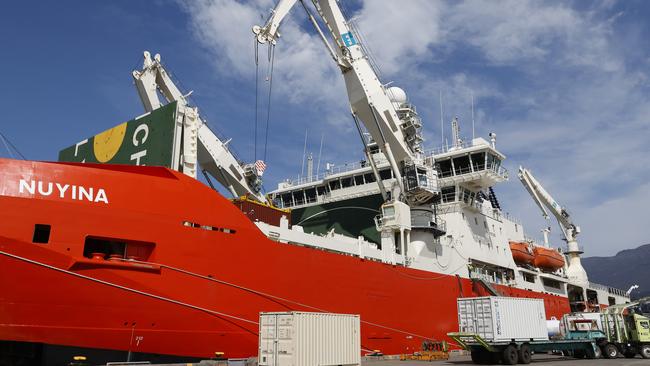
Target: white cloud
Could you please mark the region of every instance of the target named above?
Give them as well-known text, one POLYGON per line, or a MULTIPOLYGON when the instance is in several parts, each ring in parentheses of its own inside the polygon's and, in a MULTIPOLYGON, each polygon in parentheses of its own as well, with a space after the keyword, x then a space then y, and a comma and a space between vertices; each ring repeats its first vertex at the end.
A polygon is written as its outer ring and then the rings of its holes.
POLYGON ((608 41, 611 31, 609 22, 597 22, 592 20, 593 14, 585 11, 579 12, 571 8, 569 3, 555 4, 529 0, 514 0, 492 1, 483 0, 458 2, 447 10, 444 30, 446 39, 459 43, 469 44, 481 50, 489 61, 498 64, 517 64, 521 67, 523 62, 540 61, 578 66, 590 66, 610 71, 621 67, 621 63, 615 55, 607 54, 608 41))
MULTIPOLYGON (((616 27, 621 13, 610 14, 616 4, 601 1, 587 9, 576 10, 572 3, 504 0, 495 2, 480 0, 457 2, 363 0, 354 17, 387 78, 394 79, 418 104, 418 110, 425 118, 425 132, 432 146, 440 142, 439 125, 438 92, 444 91, 446 121, 460 114, 465 136, 470 133, 469 102, 472 92, 477 100, 477 131, 485 134, 489 129, 498 133, 497 144, 509 158, 508 165, 511 170, 522 164, 530 168, 560 202, 568 206, 584 230, 583 236, 592 254, 611 254, 624 247, 641 244, 650 234, 650 228, 636 218, 643 217, 641 209, 650 205, 647 183, 650 173, 642 157, 650 155, 647 137, 650 133, 650 99, 648 95, 647 54, 642 53, 635 69, 619 40, 625 37, 616 27), (627 231, 618 243, 612 244, 619 230, 627 231)), ((342 163, 358 155, 358 141, 349 119, 346 95, 341 75, 312 29, 305 27, 303 11, 298 5, 285 21, 277 48, 274 87, 281 101, 275 115, 286 116, 289 110, 298 108, 305 112, 300 118, 283 122, 287 134, 294 133, 301 142, 305 127, 326 132, 326 145, 330 147, 328 160, 342 163)), ((213 56, 218 77, 232 77, 253 82, 253 42, 250 26, 260 23, 260 14, 266 15, 272 6, 270 0, 258 0, 251 3, 219 0, 186 3, 194 35, 213 56)), ((496 188, 507 209, 532 223, 526 227, 533 235, 546 224, 511 171, 511 182, 496 188)))
POLYGON ((412 67, 428 58, 431 53, 431 46, 435 45, 440 39, 440 14, 443 3, 426 0, 397 1, 391 0, 365 0, 355 17, 363 36, 367 38, 368 44, 383 72, 393 74, 412 67))

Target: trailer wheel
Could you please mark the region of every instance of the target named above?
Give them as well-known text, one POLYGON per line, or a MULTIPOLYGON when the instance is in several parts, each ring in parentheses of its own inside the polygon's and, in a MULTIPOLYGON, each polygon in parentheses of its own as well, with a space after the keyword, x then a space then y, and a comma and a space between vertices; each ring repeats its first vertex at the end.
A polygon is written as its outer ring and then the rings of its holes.
POLYGON ((512 345, 508 345, 504 350, 502 354, 502 358, 503 364, 510 365, 516 365, 519 357, 516 346, 512 345))
POLYGON ((476 364, 484 365, 497 364, 499 363, 499 358, 494 356, 500 356, 496 353, 492 353, 484 349, 475 350, 471 351, 471 357, 472 361, 476 364))
POLYGON ((640 347, 640 352, 641 356, 645 359, 650 359, 650 344, 645 344, 640 347))
POLYGON ((483 362, 482 362, 484 358, 483 353, 485 353, 481 350, 472 350, 471 353, 471 360, 476 364, 483 364, 483 362))
POLYGON ((609 343, 604 347, 603 351, 605 358, 612 359, 614 359, 618 357, 619 351, 618 353, 618 349, 615 344, 609 343))
POLYGON ((576 358, 580 359, 585 358, 585 351, 581 349, 577 349, 573 351, 573 357, 576 358))
POLYGON ((518 362, 521 364, 529 364, 531 361, 531 353, 530 348, 527 344, 523 344, 520 348, 518 354, 518 362))

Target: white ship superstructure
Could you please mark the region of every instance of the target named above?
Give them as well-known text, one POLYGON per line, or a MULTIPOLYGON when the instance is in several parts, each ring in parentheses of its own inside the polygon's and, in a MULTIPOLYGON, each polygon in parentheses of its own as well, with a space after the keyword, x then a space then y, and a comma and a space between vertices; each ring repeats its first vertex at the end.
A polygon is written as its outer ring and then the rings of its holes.
MULTIPOLYGON (((295 221, 293 227, 276 228, 262 223, 258 224, 264 232, 278 240, 303 245, 313 246, 419 269, 429 272, 470 278, 491 292, 498 293, 491 284, 500 284, 570 298, 572 310, 594 310, 598 307, 628 302, 630 298, 621 290, 597 284, 571 281, 567 275, 569 260, 559 268, 540 268, 530 264, 515 262, 509 243, 526 243, 532 252, 536 247, 559 251, 537 243, 527 236, 521 222, 503 211, 493 190, 494 186, 509 179, 508 171, 501 165, 506 156, 496 149, 495 134, 490 135, 491 142, 479 137, 467 142, 455 141, 454 145, 427 152, 425 162, 429 164, 433 163, 438 175, 440 194, 435 202, 436 224, 420 221, 417 215, 411 214, 409 241, 403 246, 398 244, 392 247, 383 239, 373 242, 362 236, 347 236, 330 229, 325 232, 312 229, 311 219, 332 216, 337 220, 346 220, 345 215, 338 210, 328 210, 328 204, 341 203, 356 209, 361 198, 375 196, 379 200, 380 191, 369 163, 365 161, 347 164, 339 168, 330 168, 326 173, 282 182, 269 196, 278 206, 300 212, 308 208, 322 208, 306 219, 295 221), (426 233, 435 230, 445 233, 436 238, 426 233)), ((375 150, 373 158, 387 190, 395 179, 388 168, 388 163, 381 153, 375 150)), ((384 211, 374 210, 374 231, 381 232, 383 222, 393 219, 394 211, 386 212, 384 204, 384 211)), ((347 220, 359 219, 352 208, 347 220)), ((362 207, 364 211, 372 211, 372 207, 362 207)))

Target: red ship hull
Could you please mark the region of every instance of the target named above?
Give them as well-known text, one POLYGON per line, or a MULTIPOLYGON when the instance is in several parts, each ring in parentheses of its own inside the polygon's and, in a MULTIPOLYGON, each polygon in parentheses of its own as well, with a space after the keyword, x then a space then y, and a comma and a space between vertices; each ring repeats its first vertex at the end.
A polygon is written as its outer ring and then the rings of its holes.
MULTIPOLYGON (((244 357, 257 355, 257 320, 260 312, 291 310, 321 311, 360 314, 362 322, 362 347, 367 350, 380 350, 387 355, 419 350, 423 339, 444 339, 447 332, 457 330, 456 298, 488 294, 485 290, 465 278, 427 272, 270 240, 242 213, 226 199, 202 184, 177 172, 159 168, 30 162, 0 159, 0 340, 207 358, 224 351, 226 357, 244 357), (87 258, 94 242, 125 243, 124 255, 138 260, 128 261, 87 258), (35 224, 50 226, 47 243, 36 243, 35 224), (72 196, 73 185, 78 193, 93 187, 94 198, 72 196), (104 190, 105 200, 97 192, 104 190)), ((504 286, 496 286, 504 296, 544 298, 548 317, 559 317, 570 310, 568 298, 504 286)))

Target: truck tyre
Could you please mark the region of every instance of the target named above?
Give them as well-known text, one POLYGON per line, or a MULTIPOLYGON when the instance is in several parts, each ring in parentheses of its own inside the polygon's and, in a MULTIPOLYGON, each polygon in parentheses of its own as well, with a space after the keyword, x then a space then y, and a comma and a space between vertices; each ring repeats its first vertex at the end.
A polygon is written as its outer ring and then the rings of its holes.
POLYGON ((596 346, 591 349, 587 350, 585 354, 587 359, 597 359, 602 357, 602 352, 600 347, 596 346))
POLYGON ((645 359, 650 359, 650 344, 645 344, 640 347, 640 352, 641 356, 645 359))
POLYGON ((585 358, 585 351, 581 349, 577 349, 573 351, 573 357, 579 359, 585 358))
POLYGON ((604 347, 603 351, 605 358, 612 359, 614 359, 618 357, 619 351, 618 353, 618 349, 615 344, 609 343, 604 347))
POLYGON ((512 345, 508 345, 504 350, 502 354, 502 358, 503 364, 508 365, 513 365, 517 364, 519 356, 518 353, 516 346, 512 345))
POLYGON ((482 362, 484 358, 483 353, 485 353, 481 350, 472 350, 471 353, 471 360, 476 364, 485 364, 482 362))
POLYGON ((518 362, 521 364, 529 364, 531 361, 531 353, 530 348, 527 344, 523 344, 520 348, 518 354, 518 362))
POLYGON ((475 350, 471 351, 471 357, 472 361, 476 364, 484 365, 488 365, 494 363, 492 362, 493 356, 492 358, 492 353, 488 351, 483 349, 478 349, 480 350, 475 350))

